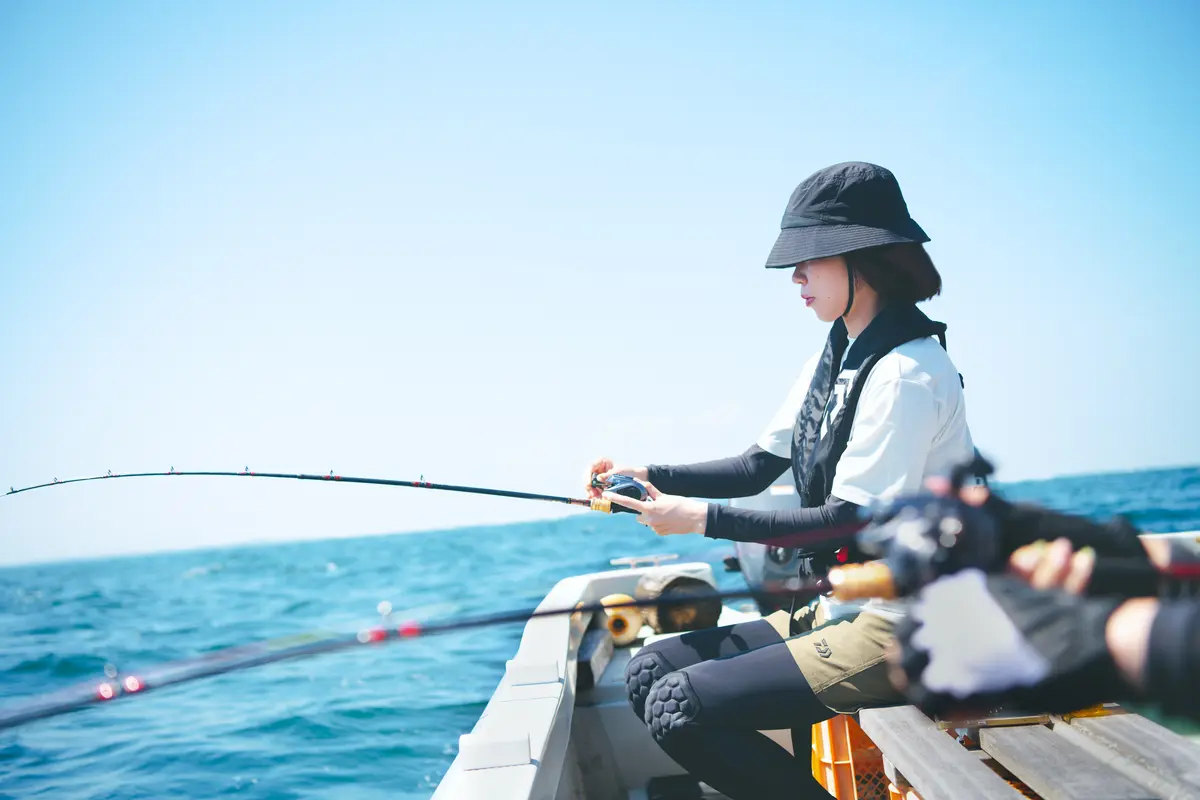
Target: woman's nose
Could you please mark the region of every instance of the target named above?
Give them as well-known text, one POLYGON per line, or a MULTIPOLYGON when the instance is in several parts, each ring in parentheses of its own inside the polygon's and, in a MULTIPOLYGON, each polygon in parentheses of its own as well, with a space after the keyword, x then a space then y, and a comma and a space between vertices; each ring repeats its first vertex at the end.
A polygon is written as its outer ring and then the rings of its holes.
POLYGON ((806 283, 806 277, 803 265, 797 265, 793 273, 792 282, 796 284, 803 285, 806 283))

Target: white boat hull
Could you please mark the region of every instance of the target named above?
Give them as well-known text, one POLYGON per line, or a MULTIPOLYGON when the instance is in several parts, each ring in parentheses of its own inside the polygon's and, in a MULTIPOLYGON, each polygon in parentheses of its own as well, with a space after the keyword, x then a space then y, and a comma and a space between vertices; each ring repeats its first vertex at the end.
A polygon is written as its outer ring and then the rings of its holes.
MULTIPOLYGON (((644 796, 650 778, 683 774, 682 770, 654 744, 645 727, 630 710, 623 679, 625 665, 638 647, 616 648, 594 687, 577 692, 578 665, 576 657, 589 620, 563 615, 533 619, 527 623, 517 654, 507 664, 505 674, 473 730, 460 738, 459 753, 433 795, 434 800, 627 800, 644 796)), ((690 575, 713 583, 712 568, 705 562, 609 571, 572 577, 557 583, 538 608, 569 608, 581 602, 593 604, 611 593, 633 594, 640 577, 655 570, 690 575)), ((757 612, 740 612, 726 608, 720 624, 757 617, 757 612)))

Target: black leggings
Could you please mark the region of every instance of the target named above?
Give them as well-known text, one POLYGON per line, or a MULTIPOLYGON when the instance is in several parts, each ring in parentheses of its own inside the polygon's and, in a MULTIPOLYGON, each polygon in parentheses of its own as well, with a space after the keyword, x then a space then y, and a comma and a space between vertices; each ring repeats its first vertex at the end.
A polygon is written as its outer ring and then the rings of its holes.
POLYGON ((757 620, 730 626, 691 632, 658 641, 641 649, 628 664, 625 677, 633 710, 647 725, 658 745, 675 761, 695 777, 735 800, 793 800, 831 797, 812 775, 810 753, 804 744, 811 744, 811 726, 836 715, 817 699, 780 636, 768 622, 757 620), (759 730, 792 729, 795 758, 759 730))

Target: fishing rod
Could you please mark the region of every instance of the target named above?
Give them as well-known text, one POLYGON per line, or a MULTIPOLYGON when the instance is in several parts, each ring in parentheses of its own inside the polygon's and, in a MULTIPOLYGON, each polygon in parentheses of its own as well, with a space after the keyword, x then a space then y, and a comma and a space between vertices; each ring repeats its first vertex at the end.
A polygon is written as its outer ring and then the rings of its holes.
MULTIPOLYGON (((336 475, 331 469, 329 475, 253 472, 247 467, 242 471, 177 471, 173 466, 166 472, 111 473, 59 480, 29 486, 18 489, 11 487, 6 496, 44 488, 83 482, 127 478, 190 476, 248 477, 378 485, 477 494, 528 500, 551 502, 584 507, 603 513, 636 513, 605 498, 577 498, 479 487, 432 483, 424 480, 423 474, 418 481, 336 475)), ((627 476, 615 475, 602 483, 593 475, 592 486, 638 500, 645 500, 648 492, 641 483, 627 476)))
MULTIPOLYGON (((969 563, 938 563, 928 548, 914 548, 912 536, 891 540, 884 559, 832 567, 825 576, 760 583, 746 589, 707 592, 687 590, 678 594, 636 599, 630 598, 578 604, 568 608, 514 610, 427 623, 411 620, 396 626, 390 625, 391 605, 385 602, 378 607, 384 623, 352 634, 317 632, 294 635, 228 648, 122 675, 113 665, 106 666, 104 681, 83 683, 0 710, 0 729, 61 715, 129 695, 251 667, 372 645, 555 616, 596 614, 628 608, 663 607, 704 602, 777 596, 786 599, 827 595, 844 602, 870 598, 893 599, 907 598, 941 575, 977 566, 969 563)), ((1183 565, 1178 569, 1161 570, 1137 558, 1097 558, 1095 574, 1112 569, 1125 588, 1134 589, 1136 584, 1148 588, 1200 577, 1195 565, 1183 565)))
POLYGON ((544 609, 540 607, 464 617, 429 623, 410 620, 397 625, 389 623, 393 608, 385 601, 378 606, 383 624, 361 630, 356 634, 316 632, 288 636, 222 649, 199 656, 167 663, 142 671, 122 673, 112 664, 105 666, 105 680, 87 682, 0 709, 0 729, 11 728, 37 720, 53 717, 172 685, 276 662, 466 630, 528 621, 541 618, 569 615, 583 616, 628 608, 659 607, 738 599, 750 599, 764 594, 786 596, 814 596, 830 589, 830 584, 823 577, 809 580, 767 584, 757 588, 709 592, 690 589, 671 595, 635 599, 626 597, 618 601, 579 603, 572 607, 544 609))
MULTIPOLYGON (((105 666, 105 680, 86 682, 0 709, 0 729, 15 727, 33 721, 63 715, 112 700, 202 678, 273 663, 385 643, 563 615, 587 615, 629 608, 659 607, 772 596, 786 599, 826 595, 845 601, 872 598, 896 599, 912 595, 929 578, 912 574, 911 563, 876 561, 832 567, 826 576, 764 583, 745 589, 705 592, 689 590, 674 595, 577 604, 566 608, 534 608, 470 616, 429 623, 410 620, 397 625, 390 624, 391 606, 385 602, 378 607, 383 623, 354 634, 319 632, 298 634, 236 646, 122 675, 112 664, 105 666)), ((1161 571, 1132 559, 1106 559, 1108 565, 1143 580, 1153 574, 1158 580, 1196 577, 1200 573, 1193 569, 1161 571)))

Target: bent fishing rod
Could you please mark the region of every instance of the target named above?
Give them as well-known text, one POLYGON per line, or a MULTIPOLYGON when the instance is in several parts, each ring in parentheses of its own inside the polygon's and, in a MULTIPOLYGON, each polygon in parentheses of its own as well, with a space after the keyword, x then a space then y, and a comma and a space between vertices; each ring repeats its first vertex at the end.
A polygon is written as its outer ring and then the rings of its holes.
POLYGON ((105 680, 86 682, 0 709, 0 729, 11 728, 37 720, 54 717, 172 685, 276 662, 478 628, 523 622, 548 617, 593 615, 626 608, 663 607, 773 595, 789 598, 797 596, 812 597, 832 588, 823 577, 810 580, 765 584, 755 589, 699 591, 692 589, 652 598, 627 598, 605 602, 579 603, 571 607, 545 609, 541 607, 471 616, 428 623, 411 620, 395 625, 390 622, 392 611, 390 603, 380 603, 381 624, 361 630, 356 634, 316 632, 288 636, 217 650, 203 655, 163 664, 141 671, 122 673, 112 664, 105 666, 105 680))
MULTIPOLYGON (((994 566, 998 537, 992 523, 954 497, 968 476, 986 477, 992 470, 991 464, 978 455, 972 461, 956 468, 951 476, 952 498, 920 494, 898 498, 881 509, 865 511, 853 522, 827 530, 783 535, 761 543, 781 547, 808 547, 854 538, 866 554, 882 558, 890 569, 868 571, 844 565, 840 591, 847 599, 903 597, 942 574, 968 567, 994 566), (947 538, 946 523, 951 523, 955 533, 947 538), (901 585, 888 585, 890 579, 901 585)), ((250 477, 393 486, 475 494, 567 504, 605 513, 639 513, 607 498, 578 498, 469 486, 431 483, 422 476, 418 481, 336 475, 332 470, 328 475, 253 472, 247 467, 242 471, 178 471, 172 466, 167 472, 115 473, 54 481, 7 491, 6 496, 66 484, 123 478, 191 476, 250 477)), ((1104 591, 1157 593, 1165 597, 1164 587, 1171 584, 1188 585, 1200 577, 1200 562, 1158 568, 1139 558, 1097 558, 1095 572, 1106 576, 1104 591)), ((649 497, 645 485, 630 476, 614 475, 603 481, 593 473, 590 486, 642 502, 649 497)))
MULTIPOLYGON (((192 476, 265 478, 377 485, 476 494, 537 501, 551 502, 584 507, 603 513, 635 513, 629 509, 604 498, 577 498, 480 487, 433 483, 424 480, 423 474, 418 481, 337 475, 332 470, 328 475, 254 472, 247 467, 242 471, 177 471, 173 466, 166 472, 111 473, 60 480, 55 477, 51 482, 32 485, 18 489, 11 487, 5 496, 51 487, 84 482, 126 478, 192 476)), ((615 475, 602 484, 594 475, 591 482, 594 487, 638 500, 646 500, 647 492, 641 483, 627 476, 615 475)))

